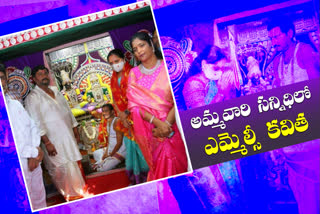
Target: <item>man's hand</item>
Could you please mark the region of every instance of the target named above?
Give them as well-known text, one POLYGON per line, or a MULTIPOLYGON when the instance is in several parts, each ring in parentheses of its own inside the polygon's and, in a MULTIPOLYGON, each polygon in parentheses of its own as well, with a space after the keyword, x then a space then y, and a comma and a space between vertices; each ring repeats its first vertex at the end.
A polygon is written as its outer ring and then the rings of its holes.
POLYGON ((76 138, 75 136, 77 144, 81 144, 82 142, 79 136, 77 136, 76 138))
POLYGON ((36 159, 37 158, 28 158, 28 167, 31 172, 38 167, 39 163, 36 159))
POLYGON ((125 128, 130 128, 131 125, 129 121, 127 119, 123 121, 122 121, 125 128))
POLYGON ((38 156, 36 158, 37 161, 40 162, 43 160, 44 154, 44 153, 40 147, 37 147, 38 151, 38 156))
POLYGON ((124 122, 125 121, 127 120, 128 116, 125 112, 120 112, 119 114, 120 120, 124 122))
POLYGON ((106 151, 102 157, 102 160, 107 159, 105 158, 109 157, 108 153, 106 151))
POLYGON ((79 131, 78 133, 78 128, 76 127, 74 127, 73 130, 74 135, 77 143, 78 144, 82 143, 81 139, 80 138, 79 131))
POLYGON ((57 152, 55 146, 49 141, 46 143, 45 144, 46 148, 48 152, 49 156, 53 156, 57 155, 57 152))

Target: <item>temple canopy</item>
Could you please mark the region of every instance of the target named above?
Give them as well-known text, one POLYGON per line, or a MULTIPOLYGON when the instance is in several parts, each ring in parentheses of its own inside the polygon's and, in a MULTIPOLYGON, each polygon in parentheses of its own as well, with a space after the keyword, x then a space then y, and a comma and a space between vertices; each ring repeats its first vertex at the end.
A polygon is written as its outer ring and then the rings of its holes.
MULTIPOLYGON (((29 30, 5 36, 2 37, 0 42, 2 46, 6 46, 5 41, 9 42, 9 46, 6 48, 0 49, 0 60, 5 61, 33 53, 46 50, 57 46, 71 42, 77 40, 82 39, 106 32, 129 25, 153 19, 150 6, 145 5, 139 8, 138 3, 135 9, 130 9, 126 12, 120 11, 116 16, 113 10, 111 16, 106 15, 110 10, 106 10, 104 17, 97 20, 86 23, 80 24, 77 26, 72 27, 61 30, 61 23, 64 22, 68 25, 68 21, 72 21, 76 24, 77 18, 59 22, 60 28, 56 32, 46 35, 40 36, 33 40, 29 41, 24 40, 20 43, 14 42, 11 41, 11 35, 17 41, 17 36, 21 35, 23 37, 25 33, 31 31, 29 30)), ((38 31, 41 27, 37 28, 34 29, 38 31)), ((52 29, 53 24, 49 25, 52 29)), ((89 15, 87 15, 89 21, 90 20, 89 15)), ((99 15, 97 13, 97 18, 99 15)), ((39 36, 39 30, 38 33, 39 36)))

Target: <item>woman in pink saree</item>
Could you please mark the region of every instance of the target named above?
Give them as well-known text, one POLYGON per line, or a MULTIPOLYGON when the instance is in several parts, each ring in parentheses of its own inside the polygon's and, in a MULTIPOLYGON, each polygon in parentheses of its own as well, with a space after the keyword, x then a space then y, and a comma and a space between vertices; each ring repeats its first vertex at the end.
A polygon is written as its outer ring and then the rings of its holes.
POLYGON ((144 32, 138 32, 131 38, 131 46, 134 54, 140 65, 133 68, 130 72, 129 76, 127 93, 128 101, 128 109, 132 115, 134 135, 137 142, 143 154, 150 169, 148 176, 148 181, 157 179, 185 172, 187 171, 187 159, 184 144, 175 121, 175 113, 174 104, 169 81, 161 53, 155 48, 149 35, 144 32))

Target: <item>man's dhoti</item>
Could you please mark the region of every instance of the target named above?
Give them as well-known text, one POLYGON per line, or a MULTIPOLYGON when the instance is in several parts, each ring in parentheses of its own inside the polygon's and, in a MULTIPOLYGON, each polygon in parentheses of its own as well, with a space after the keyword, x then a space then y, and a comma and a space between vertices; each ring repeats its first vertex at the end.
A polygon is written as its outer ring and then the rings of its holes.
POLYGON ((104 152, 105 152, 104 149, 97 149, 93 154, 95 161, 96 159, 97 167, 97 171, 102 172, 102 171, 106 171, 110 170, 114 168, 119 164, 121 163, 121 160, 120 160, 115 157, 108 157, 103 160, 102 159, 104 152))
POLYGON ((35 210, 46 207, 46 197, 45 188, 43 182, 42 171, 40 163, 39 166, 31 172, 28 167, 28 163, 27 159, 22 159, 21 161, 22 165, 28 192, 33 210, 35 210))
POLYGON ((60 193, 64 196, 67 201, 81 198, 83 195, 85 190, 84 189, 85 183, 79 167, 77 163, 78 162, 68 162, 67 164, 61 165, 57 167, 47 167, 49 173, 51 177, 53 182, 60 193))
POLYGON ((40 136, 47 136, 50 141, 54 146, 57 152, 56 156, 49 156, 48 152, 44 145, 42 145, 44 153, 44 157, 43 161, 52 179, 58 190, 67 200, 71 200, 83 197, 85 184, 84 179, 76 162, 82 159, 74 134, 73 128, 77 128, 78 124, 71 111, 65 99, 56 87, 49 87, 55 93, 55 98, 50 97, 47 93, 37 86, 33 89, 25 100, 26 108, 27 110, 38 126, 40 131, 40 136))

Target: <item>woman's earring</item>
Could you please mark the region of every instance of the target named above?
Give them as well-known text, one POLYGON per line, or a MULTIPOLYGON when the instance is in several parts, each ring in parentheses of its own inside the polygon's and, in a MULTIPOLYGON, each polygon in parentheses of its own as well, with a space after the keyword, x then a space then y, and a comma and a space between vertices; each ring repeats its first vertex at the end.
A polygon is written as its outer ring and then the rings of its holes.
POLYGON ((154 45, 151 40, 151 44, 153 51, 154 53, 155 51, 154 45))

